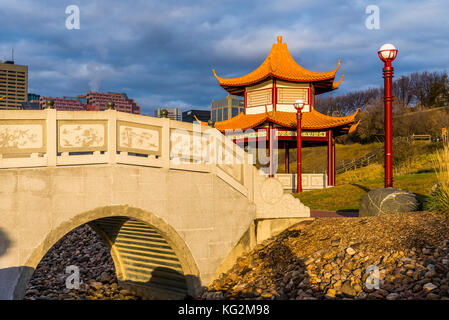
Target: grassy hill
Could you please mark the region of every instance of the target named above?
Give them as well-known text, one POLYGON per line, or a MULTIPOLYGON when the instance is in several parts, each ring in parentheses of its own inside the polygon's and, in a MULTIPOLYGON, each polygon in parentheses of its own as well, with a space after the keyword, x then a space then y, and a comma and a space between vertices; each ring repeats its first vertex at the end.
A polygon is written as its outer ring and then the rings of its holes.
MULTIPOLYGON (((360 202, 364 195, 370 190, 384 187, 383 152, 378 158, 380 163, 375 163, 363 168, 347 172, 337 175, 336 180, 337 185, 331 188, 312 191, 308 191, 295 195, 306 205, 313 209, 337 211, 358 211, 360 202)), ((425 144, 419 143, 409 145, 399 146, 393 151, 397 153, 394 169, 394 187, 410 191, 416 194, 419 199, 423 202, 425 210, 427 205, 426 202, 429 196, 429 190, 434 184, 438 182, 434 170, 434 163, 432 160, 436 150, 443 145, 440 143, 425 144)), ((360 154, 373 151, 382 147, 382 144, 374 144, 372 145, 364 145, 362 150, 358 150, 359 145, 340 146, 337 150, 337 159, 340 150, 341 157, 350 157, 352 152, 356 158, 360 154)), ((313 159, 313 154, 309 154, 309 158, 313 159)))
MULTIPOLYGON (((304 173, 325 172, 327 169, 327 146, 321 147, 307 147, 302 149, 302 165, 304 173)), ((382 148, 383 144, 379 143, 373 143, 371 144, 356 144, 348 145, 336 144, 336 162, 337 166, 341 161, 348 160, 353 160, 358 158, 369 152, 374 152, 382 148)), ((290 170, 296 173, 296 149, 290 149, 290 170)), ((283 149, 279 149, 279 172, 284 172, 285 155, 283 149)))
MULTIPOLYGON (((442 142, 437 143, 417 142, 410 142, 400 139, 396 139, 393 144, 394 156, 394 166, 397 168, 405 168, 413 165, 417 158, 434 153, 436 149, 441 149, 443 145, 442 142)), ((348 145, 336 144, 336 162, 337 168, 342 161, 350 161, 359 158, 367 153, 374 153, 378 155, 377 162, 383 165, 384 147, 384 143, 359 144, 357 143, 348 145)), ((302 149, 302 163, 303 173, 312 173, 325 172, 327 169, 327 146, 321 147, 307 147, 302 149)), ((296 172, 296 149, 290 149, 290 168, 291 172, 296 172)), ((283 149, 279 149, 278 160, 279 165, 278 172, 284 172, 285 155, 283 149)))
MULTIPOLYGON (((383 178, 378 178, 374 180, 340 184, 334 187, 320 190, 311 191, 307 191, 300 194, 295 194, 304 204, 312 209, 335 211, 345 211, 354 212, 358 211, 360 202, 365 194, 369 191, 376 188, 383 188, 384 184, 383 178)), ((421 173, 416 173, 399 176, 394 177, 394 187, 406 190, 415 193, 420 200, 425 204, 431 187, 437 182, 436 175, 432 172, 423 172, 421 173)))

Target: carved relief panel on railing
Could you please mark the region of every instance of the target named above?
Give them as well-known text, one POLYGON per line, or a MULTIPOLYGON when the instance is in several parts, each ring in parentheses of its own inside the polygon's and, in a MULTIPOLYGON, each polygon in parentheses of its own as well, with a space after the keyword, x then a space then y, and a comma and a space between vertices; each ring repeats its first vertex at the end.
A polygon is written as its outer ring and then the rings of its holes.
POLYGON ((117 151, 143 154, 161 156, 162 152, 162 127, 123 121, 117 121, 117 151))
POLYGON ((21 154, 42 153, 46 152, 46 120, 0 120, 0 154, 21 154))
POLYGON ((190 131, 179 129, 170 129, 170 159, 184 163, 192 163, 190 162, 205 164, 211 162, 212 157, 213 147, 211 136, 205 133, 190 131))
POLYGON ((82 152, 103 151, 107 150, 107 120, 57 120, 58 130, 58 152, 82 152))

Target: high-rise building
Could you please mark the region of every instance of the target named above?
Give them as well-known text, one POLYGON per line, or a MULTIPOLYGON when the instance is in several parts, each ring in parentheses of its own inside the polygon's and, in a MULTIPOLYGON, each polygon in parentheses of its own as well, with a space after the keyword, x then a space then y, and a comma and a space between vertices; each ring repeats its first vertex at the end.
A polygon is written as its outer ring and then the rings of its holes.
POLYGON ((4 63, 0 62, 0 109, 20 109, 23 104, 27 102, 28 78, 28 66, 14 64, 14 61, 5 61, 4 63))
POLYGON ((182 120, 182 116, 181 109, 179 108, 159 108, 155 111, 154 116, 157 117, 161 117, 161 111, 165 109, 168 113, 168 118, 172 119, 173 120, 181 121, 182 120))
POLYGON ((234 95, 228 94, 224 99, 212 100, 211 103, 211 119, 215 122, 227 120, 236 116, 240 113, 244 111, 244 101, 239 97, 234 95))
POLYGON ((184 122, 188 122, 192 123, 196 122, 195 116, 198 120, 202 121, 207 122, 210 120, 210 114, 211 114, 209 110, 190 110, 182 112, 182 121, 184 122))

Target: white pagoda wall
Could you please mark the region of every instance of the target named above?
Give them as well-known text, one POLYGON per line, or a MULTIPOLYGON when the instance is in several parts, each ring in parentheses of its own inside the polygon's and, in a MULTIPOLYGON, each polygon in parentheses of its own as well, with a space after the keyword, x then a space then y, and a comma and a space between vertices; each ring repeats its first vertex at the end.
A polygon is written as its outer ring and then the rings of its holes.
MULTIPOLYGON (((314 104, 314 87, 309 83, 294 83, 278 80, 276 80, 276 100, 275 107, 277 111, 297 113, 293 105, 296 100, 300 99, 304 100, 305 104, 302 112, 310 112, 314 104)), ((256 85, 246 87, 246 115, 265 113, 266 109, 269 112, 273 110, 273 80, 271 79, 256 85)))

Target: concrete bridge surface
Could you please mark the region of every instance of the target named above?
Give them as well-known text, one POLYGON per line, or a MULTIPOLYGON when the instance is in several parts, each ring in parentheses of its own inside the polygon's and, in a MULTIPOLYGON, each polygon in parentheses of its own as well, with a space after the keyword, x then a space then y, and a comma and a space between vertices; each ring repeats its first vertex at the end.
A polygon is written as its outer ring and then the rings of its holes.
POLYGON ((118 278, 121 284, 145 295, 161 298, 183 298, 186 294, 194 295, 201 285, 207 285, 221 273, 229 269, 240 254, 249 250, 266 238, 301 220, 310 218, 310 210, 289 194, 284 194, 282 184, 276 178, 266 178, 252 164, 253 158, 213 128, 170 120, 123 113, 111 110, 101 112, 73 111, 58 111, 49 109, 32 111, 0 111, 0 299, 23 299, 26 286, 39 262, 52 246, 66 234, 78 226, 88 223, 110 247, 118 278))

